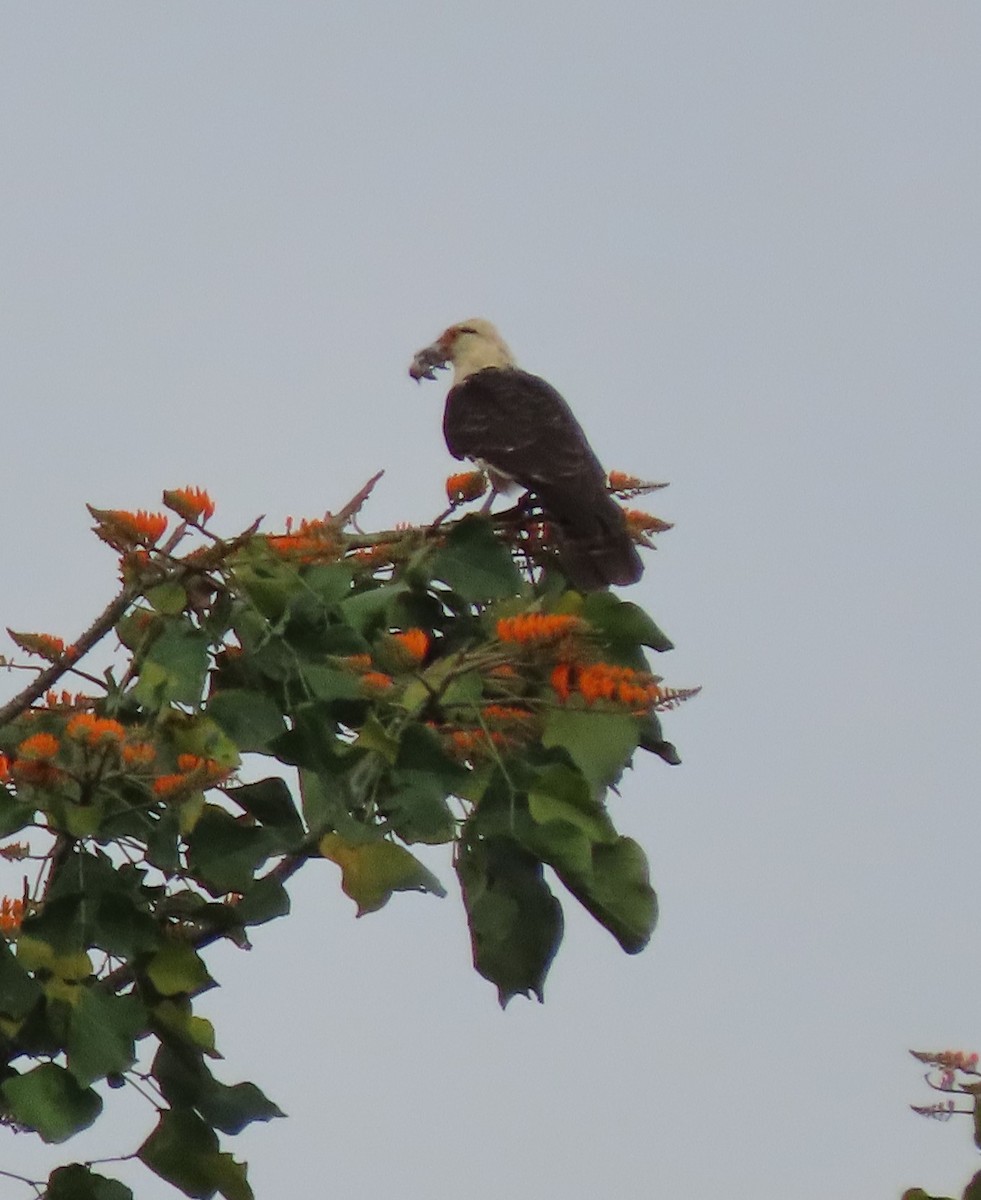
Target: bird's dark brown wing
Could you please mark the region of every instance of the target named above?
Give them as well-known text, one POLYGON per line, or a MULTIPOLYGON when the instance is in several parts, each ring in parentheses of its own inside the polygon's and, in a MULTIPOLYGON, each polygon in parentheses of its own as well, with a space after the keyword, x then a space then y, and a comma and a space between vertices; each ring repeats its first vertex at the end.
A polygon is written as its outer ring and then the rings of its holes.
POLYGON ((455 457, 477 459, 531 491, 539 501, 547 518, 555 525, 561 563, 571 582, 585 590, 635 582, 644 568, 627 530, 623 513, 607 491, 605 473, 578 422, 561 395, 545 380, 515 368, 489 368, 475 373, 448 392, 443 427, 448 448, 455 457))

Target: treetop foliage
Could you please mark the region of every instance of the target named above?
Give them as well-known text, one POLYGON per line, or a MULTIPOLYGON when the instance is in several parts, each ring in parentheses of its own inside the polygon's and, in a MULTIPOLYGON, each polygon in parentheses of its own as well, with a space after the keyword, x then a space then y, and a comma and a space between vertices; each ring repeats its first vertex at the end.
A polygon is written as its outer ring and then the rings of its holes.
MULTIPOLYGON (((58 1144, 94 1123, 103 1107, 102 1088, 129 1086, 155 1106, 157 1123, 133 1155, 187 1196, 249 1200, 246 1167, 220 1148, 219 1137, 283 1114, 253 1083, 219 1081, 215 1029, 194 1011, 194 999, 213 984, 204 951, 220 938, 246 947, 250 928, 288 914, 288 879, 308 862, 331 861, 359 916, 381 909, 397 891, 445 894, 444 884, 412 852, 417 845, 449 844, 471 935, 474 964, 505 1004, 516 995, 542 996, 547 972, 562 939, 563 916, 552 877, 632 954, 645 947, 656 921, 656 900, 641 846, 617 831, 605 800, 639 750, 678 763, 659 718, 694 692, 666 687, 647 659, 672 645, 643 609, 610 593, 573 592, 558 571, 540 515, 521 505, 503 514, 455 517, 453 507, 476 490, 453 477, 450 511, 429 525, 364 535, 354 523, 375 479, 339 512, 268 535, 254 526, 226 539, 207 527, 215 505, 199 488, 167 491, 163 503, 179 521, 167 538, 168 514, 92 508, 96 532, 120 557, 122 591, 73 644, 44 633, 10 632, 20 650, 46 664, 0 716, 0 857, 30 864, 22 894, 0 902, 0 1121, 58 1144), (87 668, 85 655, 112 633, 123 647, 119 662, 99 676, 87 668)), ((131 1191, 90 1164, 72 1162, 29 1186, 56 1200, 124 1200, 131 1191)), ((642 544, 666 523, 635 512, 630 523, 642 544)), ((611 487, 625 499, 653 487, 621 476, 611 487)))

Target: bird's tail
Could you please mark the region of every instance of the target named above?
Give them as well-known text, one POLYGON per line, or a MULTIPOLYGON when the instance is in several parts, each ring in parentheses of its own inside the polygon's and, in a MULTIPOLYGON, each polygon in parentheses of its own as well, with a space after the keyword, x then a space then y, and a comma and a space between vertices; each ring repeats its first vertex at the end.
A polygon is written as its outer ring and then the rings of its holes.
POLYGON ((550 512, 560 567, 572 585, 580 591, 595 591, 614 585, 627 585, 637 582, 643 573, 643 563, 628 530, 622 509, 610 497, 604 497, 608 502, 587 513, 557 515, 550 512))

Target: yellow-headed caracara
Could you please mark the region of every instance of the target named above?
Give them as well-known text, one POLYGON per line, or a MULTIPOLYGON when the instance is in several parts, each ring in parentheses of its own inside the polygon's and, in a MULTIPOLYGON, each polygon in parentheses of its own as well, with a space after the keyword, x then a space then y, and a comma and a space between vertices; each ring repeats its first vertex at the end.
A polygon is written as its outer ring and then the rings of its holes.
POLYGON ((622 509, 608 492, 605 472, 565 400, 548 382, 519 368, 495 327, 486 319, 474 318, 449 327, 435 342, 417 353, 408 371, 414 380, 435 379, 435 369, 453 365, 453 383, 446 397, 443 426, 447 447, 455 458, 473 460, 496 475, 521 485, 536 498, 555 540, 561 568, 574 587, 584 591, 637 582, 644 567, 628 530, 622 509))

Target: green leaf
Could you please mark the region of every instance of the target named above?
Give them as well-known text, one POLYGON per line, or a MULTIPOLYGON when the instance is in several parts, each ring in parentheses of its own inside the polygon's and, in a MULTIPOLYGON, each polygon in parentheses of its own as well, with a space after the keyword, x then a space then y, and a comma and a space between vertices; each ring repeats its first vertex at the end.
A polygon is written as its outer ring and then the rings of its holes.
POLYGON ((567 708, 556 708, 549 713, 542 735, 542 743, 547 747, 562 747, 597 791, 617 782, 636 748, 640 734, 638 719, 626 714, 567 708))
POLYGON ((283 732, 285 725, 284 719, 278 705, 266 693, 245 689, 227 689, 215 693, 208 704, 208 713, 235 743, 241 752, 266 752, 270 741, 283 732))
POLYGON ((282 882, 268 874, 254 883, 243 895, 241 900, 235 907, 235 916, 242 925, 258 925, 288 915, 290 911, 290 902, 288 894, 282 882))
POLYGON ((173 996, 196 993, 212 983, 204 963, 191 945, 187 942, 167 941, 151 958, 146 968, 146 973, 157 992, 164 996, 173 996))
POLYGON ((269 1100, 255 1084, 249 1082, 227 1085, 211 1078, 198 1100, 195 1106, 209 1124, 227 1134, 235 1136, 250 1124, 257 1121, 265 1122, 286 1116, 276 1104, 269 1100))
POLYGON ((135 995, 118 995, 84 988, 70 1015, 67 1045, 69 1070, 82 1087, 113 1073, 123 1073, 136 1062, 135 1040, 146 1028, 148 1013, 141 1000, 135 995))
POLYGON ((29 975, 15 957, 8 943, 4 939, 0 939, 0 1013, 15 1019, 22 1017, 32 1008, 41 993, 40 985, 29 975))
POLYGON ((0 838, 5 838, 17 832, 32 822, 35 812, 34 806, 16 800, 4 786, 0 785, 0 838))
MULTIPOLYGON (((157 1126, 137 1152, 137 1157, 158 1176, 196 1200, 209 1200, 219 1188, 218 1177, 220 1172, 222 1155, 218 1152, 218 1140, 212 1128, 194 1112, 182 1109, 171 1109, 162 1113, 157 1126)), ((232 1192, 232 1200, 239 1200, 239 1195, 251 1198, 251 1191, 237 1194, 232 1192)))
POLYGON ((446 896, 445 890, 437 878, 403 847, 386 840, 355 844, 346 841, 336 833, 330 833, 321 838, 320 847, 322 855, 342 868, 342 889, 358 906, 358 916, 380 909, 388 902, 394 892, 411 890, 429 892, 440 897, 446 896))
POLYGON ((379 811, 391 822, 392 827, 401 839, 408 843, 442 844, 454 839, 457 823, 446 801, 448 792, 442 780, 429 772, 407 769, 391 771, 388 787, 378 798, 379 811))
POLYGON ((83 1089, 67 1070, 52 1063, 45 1063, 24 1074, 8 1078, 0 1087, 15 1121, 35 1130, 45 1143, 61 1143, 93 1123, 102 1110, 102 1099, 90 1088, 83 1089))
POLYGON ((674 745, 663 739, 660 721, 656 714, 650 713, 641 718, 640 725, 639 747, 657 755, 670 765, 680 765, 681 760, 674 745))
POLYGON ((609 930, 627 953, 636 954, 647 945, 657 920, 657 898, 650 885, 647 859, 639 845, 630 838, 620 836, 613 845, 593 844, 591 868, 588 872, 569 871, 556 864, 555 869, 563 883, 595 919, 609 930))
POLYGON ((524 593, 526 586, 507 545, 495 535, 490 521, 482 517, 467 517, 452 529, 444 545, 434 552, 427 564, 429 576, 444 582, 464 600, 471 603, 502 599, 524 593))
POLYGON ((384 619, 390 607, 407 589, 408 585, 403 582, 385 584, 366 590, 342 601, 339 607, 346 623, 361 634, 368 634, 375 628, 383 624, 389 624, 384 619))
POLYGON ((53 1169, 49 1177, 44 1195, 45 1200, 133 1200, 133 1194, 130 1188, 118 1181, 93 1172, 89 1167, 78 1163, 74 1163, 53 1169))
POLYGON ((151 589, 145 593, 145 597, 154 610, 164 615, 175 616, 181 613, 187 605, 188 599, 187 594, 183 586, 174 581, 167 581, 151 589))
POLYGON ((208 638, 204 632, 195 628, 188 621, 171 619, 149 648, 141 665, 139 678, 133 690, 134 698, 147 708, 158 710, 173 703, 197 705, 202 695, 208 663, 208 638))
POLYGON ((277 839, 269 831, 235 818, 222 809, 209 805, 204 810, 188 839, 188 865, 193 874, 216 896, 234 892, 244 893, 252 886, 257 868, 276 850, 277 839))
POLYGON ((264 826, 277 832, 285 842, 291 845, 302 841, 307 833, 286 781, 277 775, 258 781, 225 790, 226 797, 244 809, 264 826))
POLYGON ((588 782, 581 773, 563 764, 552 764, 540 772, 536 781, 529 791, 529 812, 534 821, 541 826, 556 823, 566 824, 578 830, 591 842, 614 843, 617 839, 617 834, 603 805, 594 798, 588 782))
POLYGON ((497 837, 477 840, 461 847, 456 865, 470 927, 474 964, 478 972, 496 986, 502 1008, 514 996, 533 993, 542 1002, 545 977, 563 936, 563 919, 560 905, 544 881, 541 863, 510 839, 497 837))
POLYGON ((621 600, 611 592, 592 592, 586 599, 583 608, 583 616, 595 628, 601 631, 608 643, 612 645, 645 645, 661 653, 673 649, 673 644, 663 633, 643 609, 631 602, 621 600))

